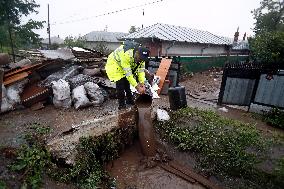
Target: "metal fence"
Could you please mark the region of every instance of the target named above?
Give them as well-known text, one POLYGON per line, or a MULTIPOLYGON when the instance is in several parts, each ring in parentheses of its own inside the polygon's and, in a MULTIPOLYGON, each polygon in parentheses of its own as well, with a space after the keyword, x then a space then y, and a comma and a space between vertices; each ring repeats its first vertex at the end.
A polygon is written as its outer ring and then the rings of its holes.
POLYGON ((280 64, 242 63, 227 63, 224 67, 222 82, 219 95, 218 102, 219 105, 224 104, 229 104, 245 106, 250 106, 251 103, 263 105, 268 106, 284 108, 284 73, 280 70, 284 69, 284 66, 280 64))

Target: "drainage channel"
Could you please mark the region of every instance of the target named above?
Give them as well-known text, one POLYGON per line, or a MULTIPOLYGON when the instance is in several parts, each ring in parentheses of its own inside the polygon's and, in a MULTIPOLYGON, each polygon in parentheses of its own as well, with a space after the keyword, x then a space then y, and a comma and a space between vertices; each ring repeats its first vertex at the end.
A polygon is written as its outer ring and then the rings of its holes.
MULTIPOLYGON (((154 131, 151 117, 152 103, 152 97, 148 95, 141 95, 136 99, 136 104, 138 111, 138 118, 139 116, 138 125, 139 139, 142 150, 143 155, 147 157, 154 157, 161 154, 160 149, 157 148, 154 131), (156 153, 159 152, 159 154, 156 153)), ((190 168, 185 166, 174 160, 166 162, 159 162, 158 165, 163 169, 187 181, 191 183, 199 183, 207 188, 214 189, 219 189, 220 187, 216 185, 204 177, 196 173, 190 168)), ((151 158, 154 159, 156 158, 151 158)))

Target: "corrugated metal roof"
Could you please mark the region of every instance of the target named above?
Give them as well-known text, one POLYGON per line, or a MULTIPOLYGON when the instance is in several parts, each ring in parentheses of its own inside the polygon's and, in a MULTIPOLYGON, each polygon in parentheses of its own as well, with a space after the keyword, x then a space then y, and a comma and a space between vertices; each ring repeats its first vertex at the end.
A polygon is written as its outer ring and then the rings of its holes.
POLYGON ((95 31, 91 32, 83 36, 87 41, 96 41, 113 42, 119 42, 119 40, 118 39, 126 35, 127 35, 127 33, 115 32, 98 31, 95 31))
POLYGON ((71 51, 70 49, 58 49, 56 50, 39 50, 43 55, 45 57, 49 59, 58 59, 69 60, 75 58, 75 57, 71 51))
POLYGON ((149 38, 157 38, 161 40, 170 41, 190 42, 193 43, 213 44, 220 45, 230 45, 231 43, 223 37, 218 36, 211 33, 207 31, 205 31, 189 28, 184 27, 157 23, 159 24, 152 25, 131 34, 127 35, 122 38, 126 39, 130 39, 149 38))

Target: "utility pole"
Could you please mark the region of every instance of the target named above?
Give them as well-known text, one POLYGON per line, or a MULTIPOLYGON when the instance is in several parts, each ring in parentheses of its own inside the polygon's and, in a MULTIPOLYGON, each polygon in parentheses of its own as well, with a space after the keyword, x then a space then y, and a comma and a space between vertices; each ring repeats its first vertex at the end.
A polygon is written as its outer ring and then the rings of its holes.
POLYGON ((48 49, 50 49, 51 44, 50 31, 50 26, 49 13, 49 3, 48 6, 48 26, 47 30, 49 41, 48 49))
POLYGON ((142 30, 144 26, 144 24, 143 26, 144 16, 144 8, 142 14, 143 15, 142 22, 142 30))

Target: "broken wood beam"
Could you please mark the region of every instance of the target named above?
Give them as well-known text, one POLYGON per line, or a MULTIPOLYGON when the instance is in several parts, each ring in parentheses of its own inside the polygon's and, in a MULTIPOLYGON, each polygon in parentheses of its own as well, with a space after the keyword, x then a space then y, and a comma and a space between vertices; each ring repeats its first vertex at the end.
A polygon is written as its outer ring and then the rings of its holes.
POLYGON ((159 76, 160 78, 159 88, 158 93, 159 94, 161 93, 164 83, 168 73, 168 71, 170 67, 172 60, 173 59, 170 59, 162 58, 160 65, 156 73, 156 76, 159 76))

